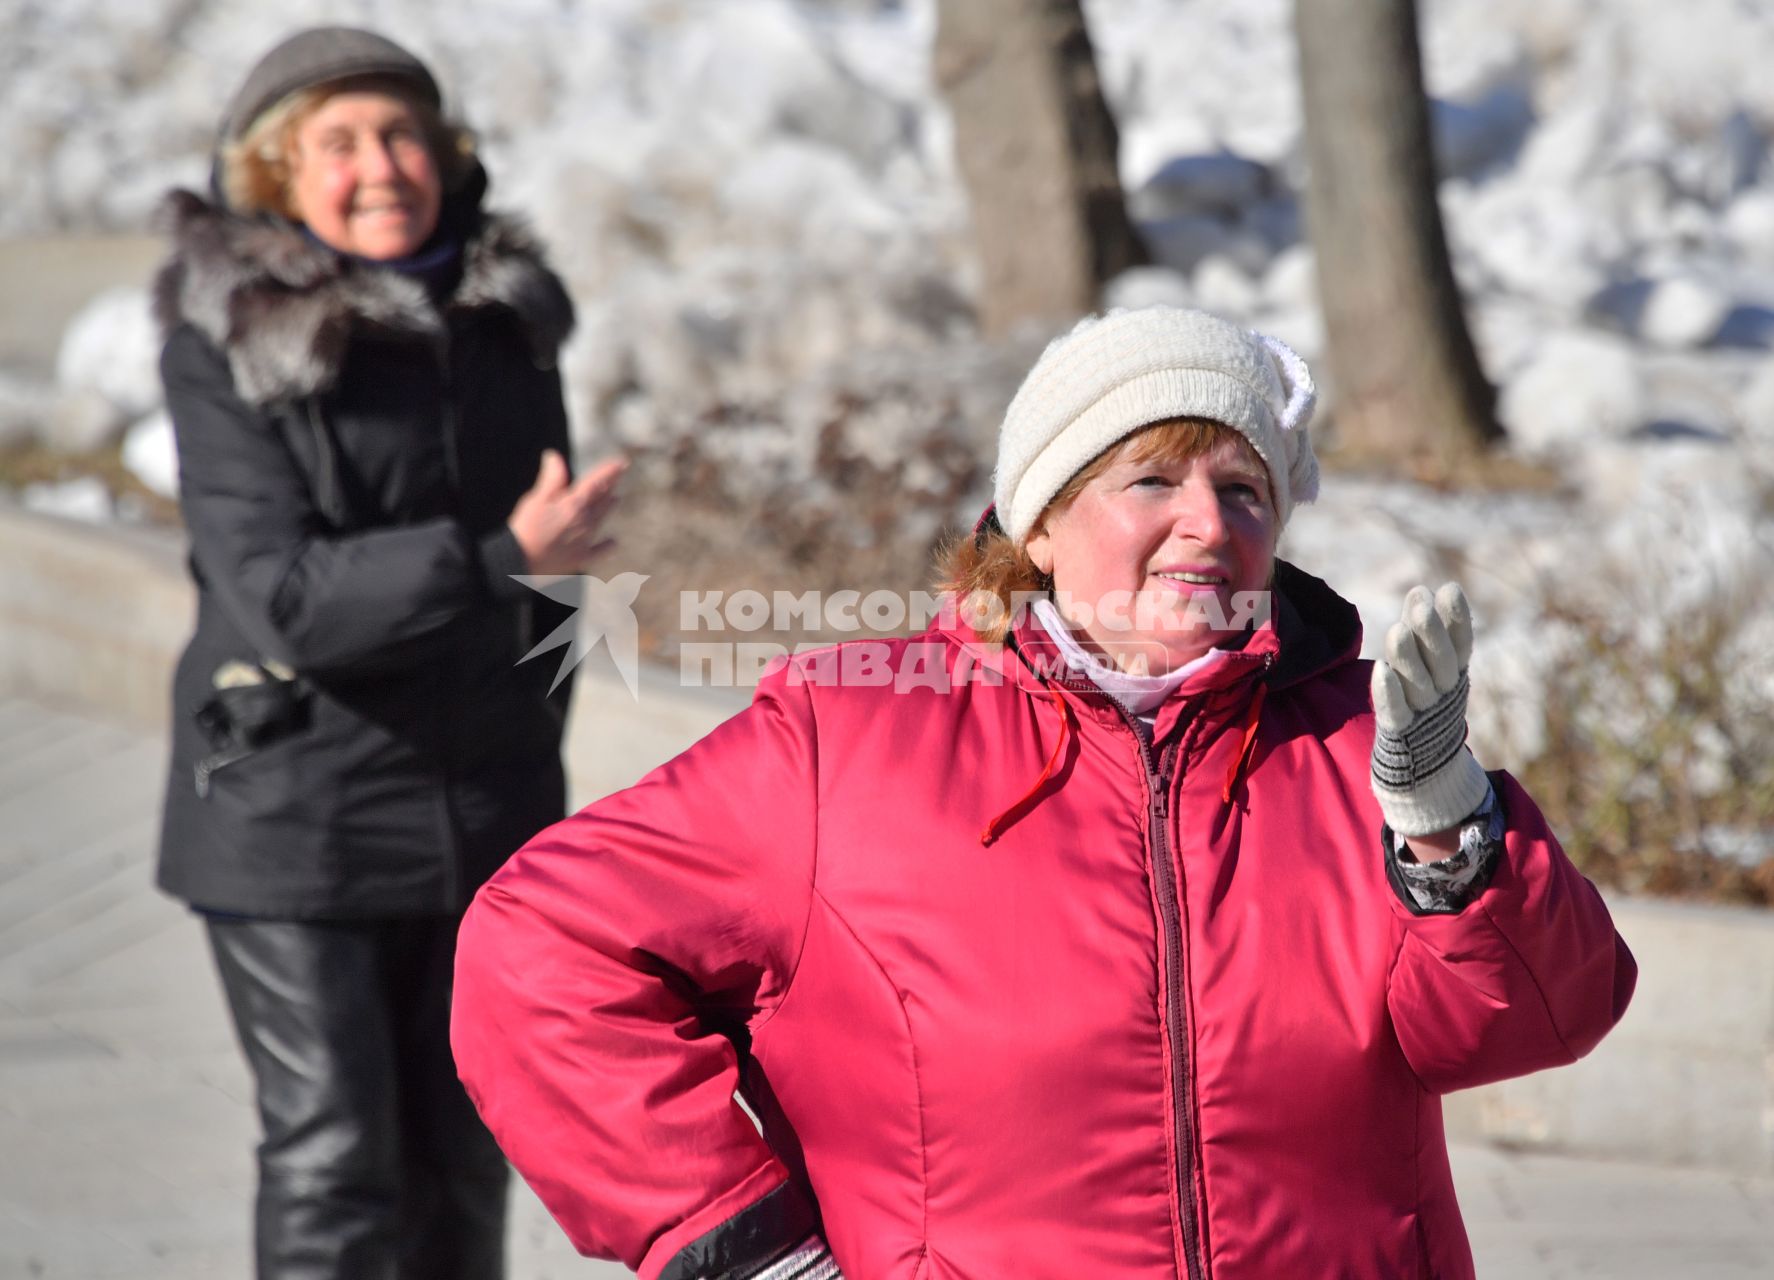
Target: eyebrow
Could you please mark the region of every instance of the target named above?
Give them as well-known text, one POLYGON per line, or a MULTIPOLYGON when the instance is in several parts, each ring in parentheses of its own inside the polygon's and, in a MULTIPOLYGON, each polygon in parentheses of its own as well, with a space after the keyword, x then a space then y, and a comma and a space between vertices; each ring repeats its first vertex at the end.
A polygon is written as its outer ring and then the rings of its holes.
MULTIPOLYGON (((1265 468, 1242 457, 1238 457, 1223 464, 1220 474, 1228 478, 1253 480, 1262 483, 1267 483, 1268 475, 1265 468)), ((1123 459, 1111 464, 1114 469, 1126 468, 1140 471, 1177 465, 1204 459, 1206 455, 1197 455, 1193 458, 1160 458, 1140 460, 1123 459)))

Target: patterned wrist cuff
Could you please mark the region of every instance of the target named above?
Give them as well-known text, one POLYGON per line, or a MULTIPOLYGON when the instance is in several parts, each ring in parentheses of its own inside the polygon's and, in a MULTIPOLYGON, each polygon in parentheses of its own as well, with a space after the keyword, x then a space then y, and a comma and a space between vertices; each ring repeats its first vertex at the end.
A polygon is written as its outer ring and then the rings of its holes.
POLYGON ((1405 837, 1387 826, 1382 833, 1388 879, 1403 904, 1415 915, 1460 913, 1489 886, 1504 847, 1506 820, 1503 807, 1487 779, 1487 791, 1481 803, 1461 826, 1458 852, 1434 863, 1416 861, 1405 837))

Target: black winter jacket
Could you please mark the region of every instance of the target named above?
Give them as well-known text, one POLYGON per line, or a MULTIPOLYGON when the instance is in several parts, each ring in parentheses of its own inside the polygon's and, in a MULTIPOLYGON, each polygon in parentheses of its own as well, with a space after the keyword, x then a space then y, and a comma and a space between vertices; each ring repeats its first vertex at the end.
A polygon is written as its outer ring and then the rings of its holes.
POLYGON ((504 520, 534 478, 543 449, 569 447, 556 355, 573 322, 570 300, 530 239, 509 221, 472 211, 460 283, 440 306, 414 278, 339 257, 290 225, 239 218, 187 192, 168 198, 174 252, 156 281, 156 310, 166 337, 161 369, 176 438, 198 608, 195 632, 178 665, 173 688, 173 741, 157 880, 163 889, 207 911, 286 919, 358 918, 457 912, 511 851, 565 810, 560 748, 568 687, 548 695, 554 660, 517 664, 563 612, 509 577, 527 570, 504 520))

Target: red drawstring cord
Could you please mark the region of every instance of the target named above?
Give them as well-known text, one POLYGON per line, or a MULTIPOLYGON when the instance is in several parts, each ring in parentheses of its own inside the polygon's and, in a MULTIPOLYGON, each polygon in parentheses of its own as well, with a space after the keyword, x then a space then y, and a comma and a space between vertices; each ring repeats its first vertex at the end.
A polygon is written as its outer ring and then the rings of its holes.
POLYGON ((1246 715, 1246 725, 1238 751, 1227 774, 1222 794, 1223 803, 1231 804, 1234 787, 1254 745, 1260 713, 1268 685, 1258 682, 1246 715))
POLYGON ((1039 777, 1023 796, 987 824, 979 838, 982 845, 988 847, 996 841, 1013 818, 1026 805, 1038 796, 1058 767, 1072 729, 1073 711, 1057 687, 1050 687, 1050 695, 1060 714, 1061 726, 1058 740, 1039 777))
MULTIPOLYGON (((1025 794, 987 824, 979 838, 982 845, 988 847, 998 839, 1010 822, 1025 806, 1039 795, 1058 767, 1073 727, 1073 712, 1058 688, 1050 688, 1049 693, 1061 717, 1061 731, 1054 748, 1039 776, 1025 794)), ((1259 725, 1261 710, 1267 690, 1266 684, 1258 683, 1251 699, 1239 748, 1225 779, 1221 800, 1230 805, 1233 790, 1253 748, 1259 725)))

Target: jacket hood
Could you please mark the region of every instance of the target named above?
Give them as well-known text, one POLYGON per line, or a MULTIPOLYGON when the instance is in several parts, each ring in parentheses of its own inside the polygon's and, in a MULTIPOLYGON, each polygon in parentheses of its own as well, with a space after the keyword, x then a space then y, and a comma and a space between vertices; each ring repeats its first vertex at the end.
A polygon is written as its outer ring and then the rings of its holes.
POLYGON ((1363 638, 1359 612, 1327 583, 1284 560, 1277 559, 1274 586, 1274 623, 1280 650, 1266 681, 1274 689, 1286 688, 1332 668, 1357 659, 1363 638))
MULTIPOLYGON (((161 217, 172 239, 172 253, 154 280, 154 312, 163 334, 189 322, 227 355, 238 391, 254 405, 324 391, 337 381, 351 334, 365 328, 418 341, 442 342, 446 331, 442 315, 419 280, 356 262, 315 242, 297 225, 275 219, 241 217, 192 192, 175 189, 162 205, 161 217)), ((552 365, 575 320, 571 301, 527 228, 507 215, 481 216, 465 241, 462 279, 445 306, 452 311, 502 307, 517 317, 538 364, 552 365)))

